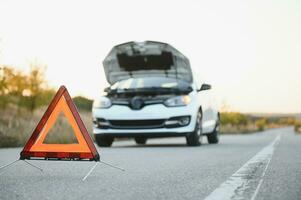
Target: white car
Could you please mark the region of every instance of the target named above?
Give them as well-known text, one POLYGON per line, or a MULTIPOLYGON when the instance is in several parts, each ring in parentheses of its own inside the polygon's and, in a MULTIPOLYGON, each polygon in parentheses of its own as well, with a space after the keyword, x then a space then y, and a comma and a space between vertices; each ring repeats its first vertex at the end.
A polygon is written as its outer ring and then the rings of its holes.
POLYGON ((201 136, 206 135, 209 143, 218 143, 219 139, 219 130, 220 120, 218 111, 211 105, 210 98, 210 92, 211 86, 204 83, 199 87, 192 72, 188 59, 176 49, 165 43, 151 41, 139 42, 129 42, 115 46, 108 55, 103 62, 105 74, 110 87, 106 88, 103 95, 94 101, 93 106, 93 131, 96 141, 99 146, 111 146, 115 138, 121 137, 134 138, 137 144, 145 144, 148 138, 167 137, 186 137, 187 145, 192 146, 197 146, 201 144, 201 136))

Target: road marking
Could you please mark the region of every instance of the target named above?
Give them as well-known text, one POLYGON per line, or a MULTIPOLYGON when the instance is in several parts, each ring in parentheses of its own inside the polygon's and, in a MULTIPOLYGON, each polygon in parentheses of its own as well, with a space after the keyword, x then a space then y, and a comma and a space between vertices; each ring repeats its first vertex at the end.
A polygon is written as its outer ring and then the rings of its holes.
POLYGON ((265 174, 273 155, 274 151, 276 147, 279 144, 281 137, 280 133, 270 144, 265 147, 253 157, 248 161, 238 170, 208 196, 204 200, 218 200, 222 199, 225 200, 248 199, 254 200, 255 199, 263 180, 265 174), (264 167, 263 171, 259 177, 259 182, 256 178, 256 176, 252 176, 255 172, 264 167), (255 187, 250 186, 252 182, 253 185, 256 181, 255 187))

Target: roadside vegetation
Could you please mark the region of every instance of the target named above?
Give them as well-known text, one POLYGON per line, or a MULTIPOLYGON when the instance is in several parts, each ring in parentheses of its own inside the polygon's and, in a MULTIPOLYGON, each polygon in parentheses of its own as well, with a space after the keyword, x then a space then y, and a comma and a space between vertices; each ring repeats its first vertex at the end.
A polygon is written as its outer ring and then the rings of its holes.
POLYGON ((301 120, 296 120, 295 123, 295 132, 301 134, 301 120))
MULTIPOLYGON (((34 129, 44 113, 47 107, 41 107, 33 112, 31 112, 23 108, 20 109, 13 105, 9 105, 6 109, 0 111, 0 147, 13 147, 24 146, 24 145, 32 133, 34 129)), ((61 116, 60 115, 54 126, 50 131, 46 138, 45 143, 65 143, 76 142, 74 137, 72 128, 65 117, 61 116)), ((80 115, 88 130, 90 134, 92 130, 92 121, 91 112, 81 109, 79 111, 80 115)))
POLYGON ((228 133, 232 134, 239 133, 248 133, 252 132, 263 131, 266 129, 277 128, 287 126, 293 126, 299 124, 301 128, 301 123, 293 117, 289 116, 267 116, 265 117, 248 114, 244 114, 236 112, 222 112, 221 115, 221 133, 227 134, 228 133))
MULTIPOLYGON (((32 63, 30 66, 30 71, 27 73, 20 71, 12 67, 0 65, 0 147, 12 147, 23 146, 30 136, 56 92, 56 90, 48 86, 44 76, 45 66, 38 63, 32 63)), ((49 139, 47 135, 46 142, 63 143, 76 142, 73 133, 72 129, 66 118, 60 116, 49 134, 49 139)), ((92 128, 92 119, 91 115, 92 101, 84 97, 77 96, 73 98, 74 101, 79 110, 81 117, 90 133, 92 128)))
MULTIPOLYGON (((31 63, 29 73, 20 71, 8 66, 0 66, 0 147, 14 147, 23 146, 32 133, 54 95, 56 90, 50 87, 45 79, 44 74, 46 67, 38 63, 31 63)), ((271 128, 275 128, 283 126, 294 125, 296 132, 301 132, 301 121, 291 117, 262 117, 234 112, 221 112, 221 134, 229 133, 234 134, 261 131, 271 128)), ((72 129, 67 120, 64 116, 60 116, 45 141, 47 143, 65 143, 76 142, 72 129)), ((91 135, 92 130, 92 118, 91 114, 92 104, 92 100, 79 96, 73 98, 73 100, 79 110, 80 115, 91 135)))

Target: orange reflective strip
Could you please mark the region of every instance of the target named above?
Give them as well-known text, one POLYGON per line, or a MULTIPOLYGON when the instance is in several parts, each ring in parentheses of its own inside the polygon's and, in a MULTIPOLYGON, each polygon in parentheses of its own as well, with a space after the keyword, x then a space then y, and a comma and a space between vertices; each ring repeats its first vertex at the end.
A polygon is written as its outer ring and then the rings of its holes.
POLYGON ((90 152, 90 151, 84 139, 74 118, 68 106, 64 97, 65 96, 62 96, 47 121, 39 136, 33 145, 30 149, 30 151, 42 151, 70 152, 90 152), (45 144, 43 143, 49 131, 55 123, 58 117, 61 112, 63 112, 72 127, 76 137, 78 141, 78 144, 45 144))

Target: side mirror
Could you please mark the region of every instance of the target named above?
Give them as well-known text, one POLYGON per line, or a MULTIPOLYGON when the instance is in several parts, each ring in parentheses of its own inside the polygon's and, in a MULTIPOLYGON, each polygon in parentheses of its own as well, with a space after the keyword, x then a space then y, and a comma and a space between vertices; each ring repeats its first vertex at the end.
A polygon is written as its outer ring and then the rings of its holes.
POLYGON ((211 85, 209 84, 202 84, 201 88, 196 91, 200 92, 199 91, 207 90, 211 89, 211 85))
POLYGON ((110 87, 106 87, 104 90, 104 92, 105 92, 109 93, 110 91, 110 87))

